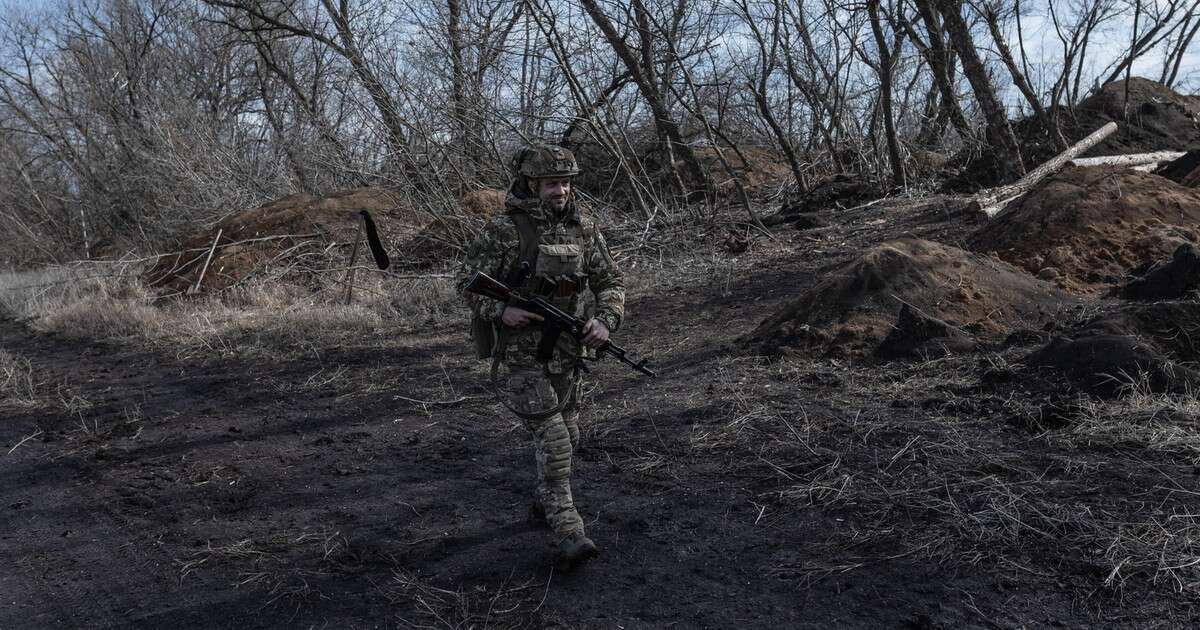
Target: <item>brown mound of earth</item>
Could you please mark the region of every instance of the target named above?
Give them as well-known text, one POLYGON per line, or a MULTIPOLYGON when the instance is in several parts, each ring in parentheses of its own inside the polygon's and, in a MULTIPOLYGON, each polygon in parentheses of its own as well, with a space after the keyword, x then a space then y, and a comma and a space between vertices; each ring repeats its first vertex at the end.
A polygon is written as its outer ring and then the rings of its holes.
POLYGON ((362 233, 360 211, 369 211, 377 227, 383 244, 396 266, 409 266, 450 257, 473 232, 471 227, 503 205, 504 192, 493 190, 472 191, 459 200, 460 212, 448 212, 438 216, 433 223, 420 227, 426 216, 403 206, 390 192, 377 188, 359 188, 319 197, 306 194, 289 195, 268 204, 230 215, 212 227, 194 234, 184 242, 182 251, 162 257, 143 276, 148 284, 169 295, 189 292, 203 273, 200 291, 224 290, 269 267, 294 268, 309 274, 347 268, 355 238, 361 238, 356 265, 371 264, 362 233), (206 270, 205 261, 219 233, 219 240, 206 270))
POLYGON ((1093 294, 1122 281, 1131 268, 1169 256, 1183 243, 1200 241, 1200 190, 1186 188, 1152 174, 1123 169, 1070 167, 1049 178, 967 239, 971 250, 991 254, 1041 277, 1050 278, 1072 292, 1093 294))
POLYGON ((497 212, 503 211, 506 193, 500 190, 485 189, 464 193, 459 202, 463 214, 439 216, 402 244, 400 248, 404 253, 402 265, 411 268, 422 268, 456 260, 489 216, 497 212))
POLYGON ((1025 362, 1028 366, 1062 375, 1080 389, 1104 396, 1117 395, 1135 383, 1154 392, 1176 392, 1195 391, 1200 385, 1200 371, 1196 370, 1200 355, 1200 301, 1175 301, 1124 305, 1116 312, 1100 316, 1079 325, 1067 335, 1056 337, 1046 346, 1030 355, 1025 362))
POLYGON ((1118 122, 1119 130, 1091 149, 1086 155, 1109 155, 1166 150, 1184 151, 1200 147, 1200 97, 1180 94, 1160 83, 1141 77, 1131 77, 1128 89, 1128 109, 1126 104, 1124 80, 1115 81, 1105 85, 1096 93, 1083 100, 1075 109, 1075 120, 1064 129, 1064 134, 1073 141, 1080 139, 1109 122, 1118 122))
MULTIPOLYGON (((220 290, 233 286, 255 271, 276 263, 284 265, 293 263, 298 254, 324 253, 323 259, 335 251, 330 245, 350 246, 362 222, 359 211, 370 211, 385 247, 407 228, 403 225, 408 214, 400 209, 391 194, 379 188, 361 188, 336 193, 323 197, 301 194, 284 197, 260 207, 232 214, 210 228, 194 234, 184 242, 182 251, 161 258, 143 275, 147 283, 167 294, 183 293, 194 287, 203 272, 202 291, 220 290), (219 240, 205 271, 205 261, 219 233, 219 240)), ((367 251, 361 251, 362 260, 367 260, 367 251)), ((348 249, 338 253, 348 254, 348 249)))
MULTIPOLYGON (((763 189, 792 179, 792 173, 785 159, 775 153, 772 149, 758 146, 741 146, 738 153, 728 147, 722 147, 722 153, 733 170, 736 178, 740 180, 745 188, 752 194, 763 189)), ((698 147, 693 149, 700 164, 712 177, 720 194, 726 195, 733 194, 736 190, 734 182, 729 177, 715 150, 711 147, 698 147)))
POLYGON ((1049 283, 1034 278, 1009 265, 989 257, 934 242, 917 239, 901 239, 881 244, 841 267, 766 320, 742 340, 769 355, 804 349, 836 355, 869 355, 891 331, 903 304, 921 315, 947 323, 982 339, 1000 339, 1014 328, 1039 328, 1077 302, 1049 283))

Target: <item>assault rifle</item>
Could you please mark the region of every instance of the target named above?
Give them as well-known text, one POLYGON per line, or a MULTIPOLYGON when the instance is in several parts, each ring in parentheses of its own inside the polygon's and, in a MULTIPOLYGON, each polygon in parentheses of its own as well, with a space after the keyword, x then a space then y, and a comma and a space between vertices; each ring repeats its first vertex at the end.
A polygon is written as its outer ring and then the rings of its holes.
MULTIPOLYGON (((466 285, 465 291, 503 302, 536 314, 543 318, 543 341, 556 338, 558 334, 567 333, 579 341, 585 336, 583 332, 586 322, 556 307, 545 299, 536 296, 528 298, 522 297, 503 283, 496 280, 484 273, 478 271, 473 273, 466 285)), ((629 357, 627 351, 610 341, 596 348, 597 356, 607 354, 645 375, 655 378, 656 374, 646 367, 647 359, 635 361, 629 357)))

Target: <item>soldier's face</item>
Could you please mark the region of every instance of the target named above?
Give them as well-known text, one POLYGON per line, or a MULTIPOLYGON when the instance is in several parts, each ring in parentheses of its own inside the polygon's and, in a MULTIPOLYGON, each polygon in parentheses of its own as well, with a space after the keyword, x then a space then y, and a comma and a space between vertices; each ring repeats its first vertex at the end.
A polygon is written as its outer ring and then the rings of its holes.
POLYGON ((571 190, 571 182, 570 178, 545 178, 537 180, 538 184, 538 193, 541 200, 546 204, 555 210, 562 210, 566 206, 571 190))

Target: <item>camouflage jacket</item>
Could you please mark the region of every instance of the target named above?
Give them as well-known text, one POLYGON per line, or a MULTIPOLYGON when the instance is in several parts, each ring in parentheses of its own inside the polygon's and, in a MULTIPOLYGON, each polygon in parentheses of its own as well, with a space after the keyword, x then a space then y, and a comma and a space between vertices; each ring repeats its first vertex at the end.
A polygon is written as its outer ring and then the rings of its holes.
MULTIPOLYGON (((501 281, 506 281, 519 258, 520 236, 511 215, 522 211, 531 217, 539 235, 539 253, 536 273, 520 290, 527 293, 536 286, 540 274, 558 273, 569 269, 587 288, 568 296, 543 295, 560 308, 581 318, 594 317, 604 323, 612 333, 620 327, 624 314, 624 280, 596 223, 572 201, 563 212, 555 213, 544 207, 537 198, 524 198, 510 191, 506 203, 505 212, 492 217, 475 240, 469 245, 457 283, 458 290, 463 293, 474 316, 494 322, 504 349, 502 361, 536 366, 536 347, 541 338, 541 328, 535 325, 521 329, 506 328, 499 321, 506 304, 462 291, 472 272, 481 271, 501 281), (557 256, 563 243, 578 245, 578 256, 557 256), (586 289, 594 296, 594 305, 587 304, 586 289)), ((571 370, 576 360, 584 350, 578 341, 564 335, 559 338, 554 355, 548 365, 550 373, 561 373, 571 370)))

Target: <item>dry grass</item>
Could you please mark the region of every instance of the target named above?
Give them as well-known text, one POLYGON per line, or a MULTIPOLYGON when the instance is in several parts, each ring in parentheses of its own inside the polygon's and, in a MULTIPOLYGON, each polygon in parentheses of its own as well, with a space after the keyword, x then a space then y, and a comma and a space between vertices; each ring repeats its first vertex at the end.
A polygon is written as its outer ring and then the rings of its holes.
POLYGON ((390 335, 426 330, 449 318, 461 318, 462 305, 449 278, 440 276, 400 279, 360 273, 353 304, 343 305, 344 291, 336 286, 320 290, 265 279, 249 282, 217 294, 192 300, 161 302, 140 284, 135 263, 108 266, 86 265, 47 268, 42 271, 0 274, 0 314, 23 321, 36 330, 78 337, 144 345, 182 356, 292 356, 340 345, 372 345, 384 342, 390 335))
POLYGON ((22 408, 30 408, 40 406, 42 402, 42 398, 39 393, 39 384, 35 381, 31 364, 25 357, 0 349, 0 405, 22 408))
POLYGON ((519 583, 503 582, 493 588, 480 585, 470 590, 449 590, 435 587, 411 572, 399 570, 394 572, 392 585, 384 590, 384 594, 393 604, 414 611, 400 614, 398 621, 401 628, 440 630, 466 630, 474 628, 510 629, 537 627, 537 615, 551 583, 536 584, 530 579, 519 583))
POLYGON ((281 532, 259 540, 249 538, 222 544, 207 543, 205 548, 194 553, 189 557, 174 560, 182 580, 193 574, 216 565, 233 565, 238 575, 236 586, 264 593, 267 598, 265 605, 283 603, 297 608, 312 600, 322 597, 319 582, 343 572, 347 566, 357 565, 361 561, 345 536, 338 531, 296 532, 281 532))
POLYGON ((72 388, 64 384, 54 384, 39 376, 30 360, 19 354, 0 349, 0 408, 33 409, 46 409, 65 412, 70 415, 74 416, 91 407, 91 402, 81 396, 72 388))
MULTIPOLYGON (((1077 420, 1062 429, 1032 437, 1004 429, 1005 421, 995 415, 980 415, 956 395, 978 377, 958 359, 893 366, 892 371, 814 362, 786 361, 768 364, 736 359, 716 361, 711 397, 731 402, 726 421, 694 425, 688 441, 693 457, 721 457, 728 475, 751 480, 767 515, 815 505, 846 522, 824 543, 845 562, 775 566, 771 573, 810 580, 906 556, 924 557, 948 564, 1002 566, 1047 575, 1072 575, 1080 594, 1119 593, 1131 585, 1154 585, 1190 595, 1200 595, 1200 493, 1137 458, 1137 449, 1159 450, 1195 463, 1200 410, 1194 397, 1152 395, 1135 391, 1118 402, 1083 399, 1076 409, 1077 420), (844 395, 829 401, 848 417, 838 422, 814 421, 795 402, 755 396, 768 384, 805 382, 817 375, 837 378, 844 395), (1159 480, 1124 496, 1119 489, 1095 493, 1097 471, 1116 466, 1159 480), (1097 446, 1126 448, 1096 452, 1097 446), (914 411, 894 413, 896 406, 914 411)), ((1000 409, 1029 407, 1010 399, 1000 409)))
POLYGON ((1148 379, 1143 376, 1130 385, 1125 396, 1117 400, 1101 401, 1089 398, 1080 398, 1073 410, 1068 428, 1063 436, 1066 440, 1088 446, 1102 445, 1141 448, 1170 452, 1189 458, 1194 465, 1200 465, 1200 399, 1193 393, 1179 395, 1154 393, 1149 390, 1148 379))

